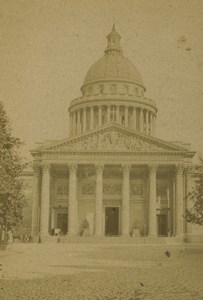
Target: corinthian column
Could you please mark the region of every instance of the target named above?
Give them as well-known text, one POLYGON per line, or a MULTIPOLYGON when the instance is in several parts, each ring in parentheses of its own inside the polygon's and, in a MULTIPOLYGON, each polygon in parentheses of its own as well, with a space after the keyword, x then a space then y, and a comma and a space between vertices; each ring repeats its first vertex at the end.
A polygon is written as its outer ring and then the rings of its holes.
POLYGON ((40 234, 43 235, 48 235, 49 228, 49 216, 50 198, 50 165, 48 164, 44 164, 42 167, 42 184, 41 201, 41 205, 40 224, 40 234))
POLYGON ((183 233, 183 195, 183 166, 181 165, 177 165, 176 168, 176 223, 175 221, 176 227, 176 235, 182 235, 183 233))
POLYGON ((39 227, 38 229, 39 219, 39 209, 40 185, 39 187, 40 181, 40 169, 39 165, 35 164, 34 167, 34 175, 33 190, 33 194, 32 211, 32 236, 36 236, 38 233, 39 227))
POLYGON ((68 234, 72 235, 76 235, 77 233, 77 213, 78 215, 77 208, 76 190, 77 176, 76 174, 77 170, 77 164, 70 164, 69 166, 68 164, 69 174, 69 194, 68 213, 68 234))
POLYGON ((154 235, 154 237, 157 233, 156 226, 156 175, 157 165, 150 165, 149 168, 149 222, 148 235, 154 235))
POLYGON ((102 213, 103 207, 102 203, 103 197, 103 170, 104 166, 100 164, 96 165, 96 190, 95 209, 95 235, 100 236, 102 236, 102 213))
POLYGON ((122 165, 123 176, 122 191, 122 205, 121 224, 121 234, 124 235, 129 235, 129 179, 130 167, 132 167, 128 164, 124 164, 126 165, 122 165))

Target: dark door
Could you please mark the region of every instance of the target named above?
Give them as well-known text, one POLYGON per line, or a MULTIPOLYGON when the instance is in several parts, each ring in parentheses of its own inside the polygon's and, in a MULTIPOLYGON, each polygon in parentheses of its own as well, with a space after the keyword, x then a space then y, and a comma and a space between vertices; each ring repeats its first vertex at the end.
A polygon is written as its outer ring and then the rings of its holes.
POLYGON ((62 230, 61 231, 62 234, 66 234, 67 232, 67 219, 68 217, 66 213, 57 213, 57 228, 62 230))
POLYGON ((117 207, 106 207, 105 210, 105 235, 108 236, 118 236, 119 234, 119 208, 117 207))
POLYGON ((167 215, 165 214, 159 214, 161 215, 157 215, 158 225, 158 235, 161 236, 167 236, 167 215))

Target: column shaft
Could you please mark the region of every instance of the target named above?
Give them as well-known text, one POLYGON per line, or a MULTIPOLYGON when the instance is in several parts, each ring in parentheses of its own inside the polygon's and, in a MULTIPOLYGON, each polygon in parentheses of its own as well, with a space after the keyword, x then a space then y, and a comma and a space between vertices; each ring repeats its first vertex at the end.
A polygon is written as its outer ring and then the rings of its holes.
POLYGON ((107 108, 107 124, 110 123, 110 105, 108 105, 107 108))
POLYGON ((127 164, 122 166, 123 174, 122 193, 122 206, 121 223, 121 234, 127 236, 129 235, 129 181, 130 165, 127 164))
POLYGON ((116 123, 119 124, 120 122, 120 115, 119 114, 120 108, 118 104, 116 107, 116 123))
POLYGON ((125 106, 125 126, 128 127, 128 106, 125 106))
POLYGON ((152 135, 152 112, 149 112, 149 134, 152 135))
POLYGON ((143 132, 143 109, 140 109, 139 118, 139 130, 142 134, 143 132))
POLYGON ((102 108, 100 105, 98 108, 98 127, 101 127, 102 123, 102 108))
POLYGON ((183 233, 183 213, 184 215, 183 208, 183 167, 182 165, 178 165, 177 167, 176 165, 176 223, 176 235, 182 235, 183 233))
POLYGON ((73 129, 72 132, 73 130, 73 135, 77 134, 76 133, 76 112, 75 111, 71 114, 73 114, 73 129))
POLYGON ((46 164, 44 164, 42 168, 42 185, 41 200, 41 204, 40 223, 40 234, 43 235, 48 235, 49 231, 49 216, 50 198, 50 165, 46 164))
POLYGON ((153 235, 154 237, 157 233, 156 224, 157 223, 156 218, 156 174, 157 166, 155 165, 150 165, 149 168, 149 222, 148 235, 153 235))
POLYGON ((90 130, 93 130, 94 124, 94 108, 92 105, 90 108, 90 130))
POLYGON ((77 175, 76 177, 77 165, 75 164, 71 164, 68 166, 69 172, 69 193, 68 212, 68 234, 72 235, 76 235, 77 233, 77 212, 78 214, 77 207, 77 201, 76 197, 77 185, 77 175))
POLYGON ((80 110, 78 110, 77 113, 77 134, 80 134, 80 110))
POLYGON ((157 137, 156 136, 156 130, 157 132, 156 125, 156 117, 154 114, 153 121, 153 136, 157 137))
POLYGON ((72 115, 69 111, 69 136, 72 136, 72 115))
POLYGON ((102 236, 102 222, 103 204, 102 205, 103 198, 103 170, 104 166, 102 165, 96 165, 96 190, 95 209, 95 235, 100 236, 102 236))
POLYGON ((145 112, 145 122, 146 130, 145 128, 146 134, 149 134, 149 114, 147 109, 145 112))
POLYGON ((39 209, 40 191, 40 169, 38 165, 34 165, 34 175, 33 190, 33 194, 32 211, 32 236, 36 236, 38 234, 39 228, 38 229, 39 221, 39 209))
POLYGON ((133 129, 136 130, 136 107, 133 107, 133 129))
POLYGON ((83 108, 83 133, 86 132, 86 108, 83 108))

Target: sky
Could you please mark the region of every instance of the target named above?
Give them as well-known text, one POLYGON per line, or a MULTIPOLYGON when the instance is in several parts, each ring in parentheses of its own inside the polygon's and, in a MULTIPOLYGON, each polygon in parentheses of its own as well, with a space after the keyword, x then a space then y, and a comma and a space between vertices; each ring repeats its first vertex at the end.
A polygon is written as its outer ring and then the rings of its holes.
POLYGON ((192 150, 203 153, 203 17, 203 1, 199 0, 92 0, 0 0, 0 99, 4 104, 11 123, 14 135, 20 137, 25 145, 25 152, 34 147, 36 142, 47 140, 64 139, 68 137, 68 107, 71 100, 80 96, 80 91, 85 75, 92 64, 104 55, 104 51, 107 45, 106 36, 111 30, 114 21, 118 32, 122 37, 121 42, 124 53, 138 69, 142 77, 147 90, 145 96, 153 99, 156 103, 158 111, 157 137, 169 141, 182 141, 186 143, 191 143, 192 150))

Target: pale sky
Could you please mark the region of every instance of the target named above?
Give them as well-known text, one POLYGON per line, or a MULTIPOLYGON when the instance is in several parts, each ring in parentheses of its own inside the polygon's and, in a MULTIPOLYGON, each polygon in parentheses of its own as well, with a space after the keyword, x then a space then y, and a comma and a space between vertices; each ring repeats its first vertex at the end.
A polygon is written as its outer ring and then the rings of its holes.
POLYGON ((106 36, 111 30, 114 19, 116 28, 122 37, 121 42, 124 53, 133 63, 141 73, 145 85, 147 89, 146 96, 155 100, 158 110, 158 137, 170 141, 181 141, 192 144, 192 150, 203 152, 203 17, 203 1, 197 0, 102 0, 0 0, 0 98, 4 103, 15 134, 25 142, 27 149, 34 147, 35 143, 45 140, 63 139, 68 137, 68 107, 71 100, 81 95, 80 89, 86 73, 92 64, 102 56, 107 45, 106 36))

